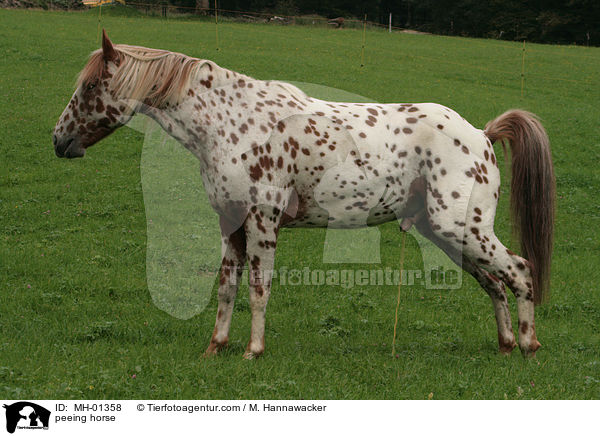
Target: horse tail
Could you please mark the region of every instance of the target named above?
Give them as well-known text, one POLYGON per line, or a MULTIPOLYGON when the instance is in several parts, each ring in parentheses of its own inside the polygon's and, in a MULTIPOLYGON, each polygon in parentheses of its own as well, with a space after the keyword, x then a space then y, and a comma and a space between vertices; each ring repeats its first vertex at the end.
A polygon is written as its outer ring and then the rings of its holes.
POLYGON ((551 259, 553 244, 555 198, 555 180, 548 135, 535 114, 521 110, 510 110, 486 124, 485 133, 492 142, 501 141, 506 158, 506 142, 510 143, 512 176, 511 185, 511 210, 514 234, 520 239, 522 256, 530 262, 535 305, 547 300, 549 294, 551 259))

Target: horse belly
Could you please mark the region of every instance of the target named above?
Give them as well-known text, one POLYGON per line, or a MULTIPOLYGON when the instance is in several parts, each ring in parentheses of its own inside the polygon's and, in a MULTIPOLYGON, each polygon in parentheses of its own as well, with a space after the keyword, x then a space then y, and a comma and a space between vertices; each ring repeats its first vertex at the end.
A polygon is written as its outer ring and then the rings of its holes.
POLYGON ((297 185, 299 202, 298 213, 286 226, 297 227, 361 228, 367 226, 378 225, 400 217, 406 216, 410 203, 411 194, 409 181, 400 180, 401 172, 394 176, 394 183, 390 182, 392 175, 387 178, 370 175, 354 164, 348 163, 345 168, 321 174, 321 183, 309 189, 301 184, 297 185))

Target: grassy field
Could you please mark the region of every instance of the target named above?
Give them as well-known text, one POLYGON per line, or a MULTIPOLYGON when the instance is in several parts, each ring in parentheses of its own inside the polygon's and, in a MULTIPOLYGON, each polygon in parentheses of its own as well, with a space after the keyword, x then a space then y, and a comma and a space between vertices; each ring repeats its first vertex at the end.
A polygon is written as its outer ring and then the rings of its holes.
MULTIPOLYGON (((525 93, 521 96, 522 43, 368 31, 366 38, 365 66, 361 68, 361 31, 226 23, 219 26, 219 51, 215 47, 215 25, 207 22, 104 15, 103 22, 113 41, 173 50, 216 61, 220 65, 258 78, 309 82, 349 91, 382 102, 437 102, 453 108, 478 128, 508 108, 521 107, 539 114, 551 138, 558 185, 557 229, 550 302, 537 309, 536 326, 542 347, 536 359, 525 361, 517 350, 508 358, 498 354, 495 322, 489 298, 470 277, 464 277, 460 290, 432 291, 416 285, 403 288, 396 359, 390 355, 397 287, 274 286, 267 313, 267 350, 264 358, 249 363, 241 358, 249 333, 250 315, 246 288, 240 289, 227 352, 211 360, 199 358, 210 340, 216 308, 215 290, 206 311, 186 321, 172 317, 154 305, 146 281, 146 222, 140 174, 143 135, 125 127, 90 150, 83 160, 57 160, 51 146, 51 131, 73 91, 74 78, 97 43, 96 14, 9 10, 0 11, 0 398, 187 398, 240 399, 246 398, 361 399, 537 399, 600 398, 600 214, 599 191, 600 48, 528 45, 525 60, 525 93)), ((282 230, 276 267, 320 269, 325 230, 282 230)), ((381 227, 381 265, 351 265, 347 268, 398 268, 401 238, 394 224, 381 227)), ((510 237, 505 180, 496 223, 498 236, 509 245, 510 237)), ((414 238, 407 239, 406 268, 418 269, 423 264, 414 238)), ((511 297, 513 320, 516 324, 516 304, 511 297)))

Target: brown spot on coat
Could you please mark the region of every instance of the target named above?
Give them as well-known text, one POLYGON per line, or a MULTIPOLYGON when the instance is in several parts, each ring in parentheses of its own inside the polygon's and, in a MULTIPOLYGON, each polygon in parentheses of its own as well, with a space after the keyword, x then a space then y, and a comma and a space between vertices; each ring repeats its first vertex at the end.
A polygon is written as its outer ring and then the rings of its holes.
POLYGON ((519 327, 520 333, 524 335, 525 334, 527 333, 529 326, 527 321, 522 321, 520 322, 519 323, 519 327))

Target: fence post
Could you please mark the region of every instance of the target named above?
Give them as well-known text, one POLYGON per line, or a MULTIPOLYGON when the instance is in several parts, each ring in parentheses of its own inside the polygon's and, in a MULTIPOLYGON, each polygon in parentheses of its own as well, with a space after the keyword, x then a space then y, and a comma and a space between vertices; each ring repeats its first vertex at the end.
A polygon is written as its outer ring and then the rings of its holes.
POLYGON ((217 0, 214 1, 215 17, 215 22, 216 46, 216 50, 219 51, 219 46, 218 27, 218 17, 217 0))
POLYGON ((100 44, 99 43, 99 39, 101 27, 101 13, 102 3, 100 3, 98 7, 99 7, 98 21, 97 30, 97 40, 96 45, 100 44))
POLYGON ((363 32, 363 38, 361 52, 361 69, 364 65, 364 54, 366 38, 366 29, 367 19, 367 15, 366 13, 364 17, 363 32))
POLYGON ((390 11, 389 18, 389 33, 392 33, 392 14, 390 11))
POLYGON ((521 97, 525 96, 524 95, 524 88, 525 70, 525 48, 526 48, 525 44, 526 44, 525 40, 523 40, 522 57, 522 61, 521 80, 521 97))

